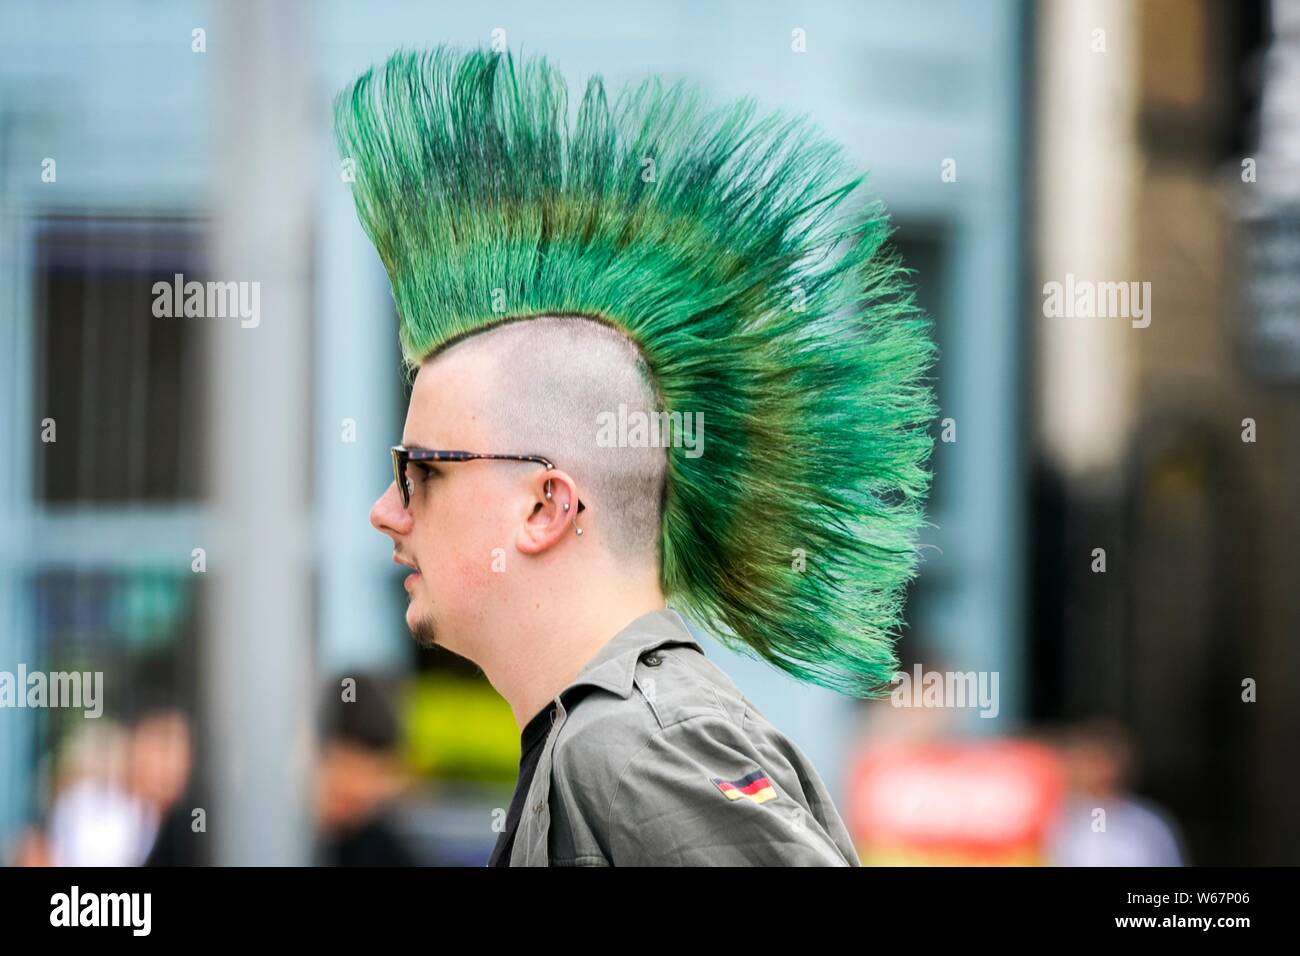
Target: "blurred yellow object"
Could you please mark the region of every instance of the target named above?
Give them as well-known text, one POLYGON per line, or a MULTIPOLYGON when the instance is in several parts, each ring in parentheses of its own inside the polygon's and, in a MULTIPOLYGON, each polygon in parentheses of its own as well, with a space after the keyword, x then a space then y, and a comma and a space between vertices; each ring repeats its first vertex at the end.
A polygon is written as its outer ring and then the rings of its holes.
POLYGON ((508 704, 484 681, 443 674, 413 676, 402 688, 400 705, 402 714, 404 759, 410 769, 419 774, 441 778, 492 781, 514 781, 518 771, 520 733, 508 704))
POLYGON ((1037 847, 1026 847, 998 853, 954 849, 942 850, 938 849, 930 850, 907 846, 860 848, 860 859, 864 867, 891 867, 908 866, 925 867, 994 866, 1034 867, 1047 865, 1043 854, 1037 847))

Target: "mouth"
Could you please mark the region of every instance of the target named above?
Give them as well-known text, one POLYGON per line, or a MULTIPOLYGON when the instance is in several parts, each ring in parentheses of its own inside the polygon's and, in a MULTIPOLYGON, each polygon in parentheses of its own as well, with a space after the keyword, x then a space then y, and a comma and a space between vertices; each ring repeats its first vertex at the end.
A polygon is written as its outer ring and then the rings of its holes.
POLYGON ((404 580, 404 587, 409 587, 420 578, 420 573, 418 568, 415 564, 400 558, 394 552, 393 559, 394 563, 400 566, 409 568, 413 571, 404 580))

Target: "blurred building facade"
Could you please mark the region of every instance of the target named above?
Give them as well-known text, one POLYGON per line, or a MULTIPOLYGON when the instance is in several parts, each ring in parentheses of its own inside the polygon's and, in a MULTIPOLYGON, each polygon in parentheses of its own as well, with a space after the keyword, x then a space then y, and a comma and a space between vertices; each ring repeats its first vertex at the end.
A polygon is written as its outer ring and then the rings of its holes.
POLYGON ((1171 810, 1184 827, 1192 863, 1283 863, 1300 854, 1300 832, 1291 809, 1300 793, 1295 740, 1300 622, 1300 402, 1300 301, 1296 289, 1296 204, 1297 4, 1150 1, 1045 5, 1038 21, 1037 276, 1036 481, 1031 630, 1035 679, 1030 711, 1042 720, 1107 715, 1123 720, 1138 746, 1138 788, 1171 810), (1141 319, 1044 316, 1044 286, 1070 274, 1088 282, 1149 282, 1148 315, 1141 319))

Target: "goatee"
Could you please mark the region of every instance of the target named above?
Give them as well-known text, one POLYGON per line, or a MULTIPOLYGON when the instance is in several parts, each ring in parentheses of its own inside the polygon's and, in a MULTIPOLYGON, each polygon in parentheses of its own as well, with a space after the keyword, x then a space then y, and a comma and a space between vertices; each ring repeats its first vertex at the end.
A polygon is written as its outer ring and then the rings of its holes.
POLYGON ((436 637, 432 617, 426 617, 419 620, 412 629, 412 636, 418 645, 426 649, 436 647, 436 637))

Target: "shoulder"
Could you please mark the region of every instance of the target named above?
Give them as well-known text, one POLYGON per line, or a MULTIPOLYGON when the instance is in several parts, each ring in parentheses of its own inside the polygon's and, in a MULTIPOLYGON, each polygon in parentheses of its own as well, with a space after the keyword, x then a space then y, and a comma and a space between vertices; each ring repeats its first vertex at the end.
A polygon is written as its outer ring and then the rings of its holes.
POLYGON ((798 863, 806 865, 846 865, 849 841, 820 782, 797 750, 749 702, 728 676, 693 646, 679 645, 648 650, 637 659, 628 697, 592 687, 570 708, 554 744, 552 803, 557 832, 552 844, 557 858, 611 862, 617 865, 798 863))
POLYGON ((684 644, 652 649, 640 654, 635 664, 631 689, 627 697, 596 687, 579 688, 572 698, 565 697, 566 717, 554 740, 551 764, 553 791, 570 811, 592 819, 605 817, 628 767, 653 746, 661 746, 664 740, 690 742, 672 728, 695 727, 705 723, 730 728, 722 734, 728 737, 743 734, 749 702, 722 669, 694 647, 684 644))
POLYGON ((554 757, 557 767, 567 763, 578 768, 589 767, 593 758, 602 764, 618 753, 628 756, 670 727, 695 718, 711 718, 743 728, 752 706, 726 673, 692 645, 676 645, 649 650, 639 656, 635 664, 631 692, 627 698, 595 688, 586 688, 569 703, 566 721, 555 741, 554 757))
POLYGON ((618 691, 625 686, 621 681, 606 687, 589 685, 572 688, 562 696, 566 715, 553 740, 550 764, 550 797, 551 821, 549 849, 553 865, 587 865, 613 859, 610 829, 611 810, 627 772, 670 727, 692 725, 698 720, 743 722, 744 699, 729 678, 696 648, 687 643, 651 648, 637 654, 626 695, 618 691))
POLYGON ((599 688, 583 687, 571 702, 566 700, 566 718, 553 744, 552 765, 553 788, 569 811, 593 820, 606 818, 616 799, 625 801, 647 795, 640 787, 628 787, 648 762, 665 767, 700 766, 731 754, 751 763, 774 730, 722 669, 691 645, 674 645, 645 651, 636 660, 630 694, 626 697, 599 688))

